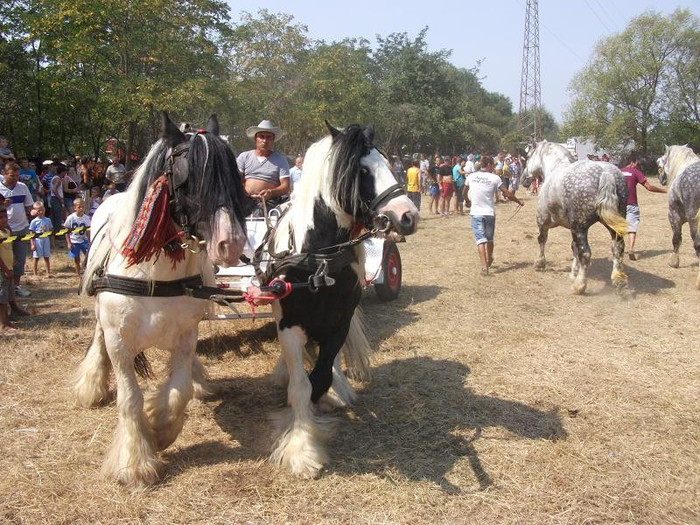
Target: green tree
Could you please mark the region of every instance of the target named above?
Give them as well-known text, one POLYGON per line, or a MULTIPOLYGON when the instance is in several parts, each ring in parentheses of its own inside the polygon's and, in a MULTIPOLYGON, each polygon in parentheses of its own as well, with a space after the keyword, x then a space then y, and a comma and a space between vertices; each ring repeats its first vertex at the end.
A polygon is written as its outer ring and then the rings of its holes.
MULTIPOLYGON (((673 63, 677 65, 680 48, 679 34, 690 40, 697 31, 698 19, 686 10, 678 10, 666 17, 654 12, 646 12, 632 20, 624 31, 599 42, 589 65, 576 75, 570 86, 574 96, 571 104, 565 116, 564 131, 567 135, 592 138, 598 145, 616 153, 632 143, 643 152, 649 151, 651 133, 660 128, 668 117, 668 111, 665 104, 669 93, 680 87, 679 80, 671 74, 673 63)), ((676 71, 684 78, 690 73, 677 66, 676 71)))
POLYGON ((144 0, 137 2, 124 2, 120 0, 29 0, 22 16, 27 43, 34 50, 36 61, 40 66, 36 72, 45 101, 37 117, 48 126, 61 153, 70 153, 71 144, 84 148, 84 141, 100 145, 107 134, 124 139, 128 162, 132 151, 145 149, 154 136, 144 140, 143 133, 153 131, 152 116, 160 109, 189 113, 189 108, 209 106, 227 95, 220 87, 227 72, 220 50, 220 37, 228 31, 228 6, 219 0, 184 0, 176 4, 162 0, 144 0))
POLYGON ((296 122, 303 122, 303 106, 297 106, 304 86, 303 65, 311 44, 305 25, 293 23, 294 19, 292 15, 270 12, 266 9, 260 9, 256 16, 249 13, 243 13, 240 20, 226 40, 227 56, 231 74, 230 90, 234 96, 237 109, 236 122, 229 123, 235 149, 249 149, 250 144, 245 137, 244 129, 265 119, 270 119, 283 128, 286 136, 280 148, 293 150, 286 146, 302 143, 302 139, 295 136, 296 122))

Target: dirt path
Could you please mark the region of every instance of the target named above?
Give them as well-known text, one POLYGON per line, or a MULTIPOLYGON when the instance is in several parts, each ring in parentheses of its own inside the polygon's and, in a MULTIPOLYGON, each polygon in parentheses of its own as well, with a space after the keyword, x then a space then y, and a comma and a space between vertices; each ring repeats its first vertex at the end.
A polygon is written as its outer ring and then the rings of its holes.
POLYGON ((587 294, 574 297, 570 285, 570 232, 553 229, 548 243, 546 272, 531 269, 536 249, 535 198, 526 196, 526 207, 511 218, 516 205, 499 205, 493 275, 483 279, 467 217, 433 218, 425 214, 418 233, 401 246, 405 285, 397 302, 382 305, 368 289, 363 301, 370 338, 376 349, 372 384, 360 385, 359 405, 340 415, 327 470, 318 481, 299 481, 264 462, 269 446, 268 414, 283 403, 285 393, 270 386, 267 376, 278 355, 273 326, 265 321, 202 324, 201 351, 219 393, 192 406, 182 436, 164 454, 169 463, 165 480, 150 492, 132 495, 101 477, 98 470, 115 424, 114 404, 90 411, 74 408, 68 394, 68 378, 91 339, 91 302, 73 295, 77 281, 64 270, 59 280, 35 283, 29 305, 36 314, 24 323, 25 333, 1 340, 0 427, 4 452, 0 458, 0 517, 11 522, 278 523, 562 523, 601 522, 688 523, 700 521, 699 417, 700 381, 697 352, 700 335, 700 292, 693 287, 698 269, 686 229, 679 270, 666 266, 671 242, 664 197, 640 190, 642 221, 637 244, 638 262, 625 261, 630 285, 623 299, 610 287, 610 241, 606 230, 597 224, 590 231, 593 258, 587 294))

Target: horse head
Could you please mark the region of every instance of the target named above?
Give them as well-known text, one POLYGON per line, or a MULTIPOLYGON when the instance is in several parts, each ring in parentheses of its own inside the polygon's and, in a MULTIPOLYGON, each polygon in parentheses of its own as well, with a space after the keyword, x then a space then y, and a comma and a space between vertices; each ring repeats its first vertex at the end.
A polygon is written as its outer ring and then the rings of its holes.
POLYGON ((354 223, 363 225, 370 229, 374 227, 387 234, 392 229, 402 235, 413 234, 416 230, 419 217, 419 211, 407 196, 401 182, 396 180, 387 157, 373 145, 374 131, 373 126, 364 127, 354 124, 340 130, 325 122, 332 137, 331 155, 333 176, 331 190, 334 199, 343 212, 350 216, 354 223))
POLYGON ((541 150, 547 141, 544 141, 537 143, 531 140, 526 147, 526 155, 525 165, 522 172, 520 181, 523 187, 528 188, 531 186, 533 180, 536 175, 541 175, 542 171, 542 167, 541 150))
POLYGON ((247 200, 233 152, 219 136, 219 125, 215 114, 208 119, 205 129, 197 129, 186 135, 171 121, 166 112, 160 114, 160 136, 166 146, 164 174, 168 177, 169 191, 172 197, 171 208, 173 218, 189 240, 191 249, 197 249, 192 244, 205 246, 210 259, 216 264, 224 267, 236 265, 245 245, 244 217, 243 213, 247 200))
POLYGON ((671 184, 675 179, 679 175, 684 171, 686 167, 698 161, 699 157, 694 152, 686 143, 685 145, 680 145, 664 146, 665 151, 661 161, 663 170, 664 180, 660 177, 661 184, 671 184))

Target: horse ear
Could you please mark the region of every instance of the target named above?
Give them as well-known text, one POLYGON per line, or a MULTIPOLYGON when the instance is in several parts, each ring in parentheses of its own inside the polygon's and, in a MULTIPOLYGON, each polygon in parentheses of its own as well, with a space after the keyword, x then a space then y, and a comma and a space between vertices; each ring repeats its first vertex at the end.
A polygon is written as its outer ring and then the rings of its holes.
POLYGON ((172 121, 166 111, 162 111, 160 114, 159 119, 160 138, 164 139, 171 148, 187 140, 185 136, 172 121))
POLYGON ((334 138, 340 134, 340 130, 337 130, 339 129, 333 127, 327 120, 323 120, 332 137, 334 138))
POLYGON ((363 134, 368 144, 372 144, 375 132, 374 125, 370 124, 363 130, 363 134))
POLYGON ((216 114, 212 114, 209 118, 206 125, 206 131, 216 136, 219 136, 219 125, 218 120, 216 114))

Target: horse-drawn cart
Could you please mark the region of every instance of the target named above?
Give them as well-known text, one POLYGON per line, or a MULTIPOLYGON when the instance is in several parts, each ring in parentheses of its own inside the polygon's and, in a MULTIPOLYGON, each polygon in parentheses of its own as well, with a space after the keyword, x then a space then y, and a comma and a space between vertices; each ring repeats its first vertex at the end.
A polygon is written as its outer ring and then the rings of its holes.
MULTIPOLYGON (((381 237, 369 237, 361 243, 365 256, 365 286, 372 285, 380 301, 390 301, 396 299, 400 292, 402 281, 402 266, 401 257, 396 242, 402 242, 403 239, 396 241, 381 237)), ((244 293, 252 286, 256 287, 260 285, 254 264, 242 262, 235 267, 219 268, 216 275, 219 286, 225 289, 234 290, 244 293)), ((269 229, 273 228, 280 216, 277 209, 273 209, 267 217, 250 217, 246 219, 247 233, 248 238, 244 255, 247 260, 254 261, 256 249, 262 244, 269 229)), ((272 312, 268 309, 252 312, 240 312, 233 304, 229 303, 231 310, 226 313, 219 312, 210 315, 209 319, 216 320, 261 318, 270 318, 272 312)), ((264 272, 269 261, 263 258, 259 263, 260 270, 264 272)))

